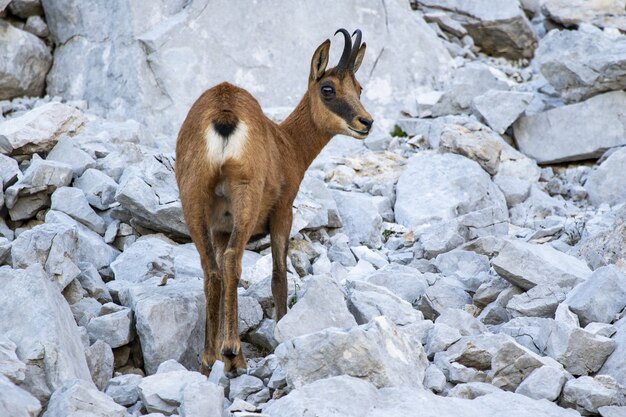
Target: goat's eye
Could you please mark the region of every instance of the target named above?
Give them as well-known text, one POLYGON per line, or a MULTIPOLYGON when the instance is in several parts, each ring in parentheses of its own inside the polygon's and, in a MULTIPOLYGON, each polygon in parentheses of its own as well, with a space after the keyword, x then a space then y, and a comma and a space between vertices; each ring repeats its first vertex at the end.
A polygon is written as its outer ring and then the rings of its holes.
POLYGON ((333 97, 335 93, 335 89, 331 86, 322 86, 321 89, 322 94, 324 97, 325 98, 329 98, 333 97))

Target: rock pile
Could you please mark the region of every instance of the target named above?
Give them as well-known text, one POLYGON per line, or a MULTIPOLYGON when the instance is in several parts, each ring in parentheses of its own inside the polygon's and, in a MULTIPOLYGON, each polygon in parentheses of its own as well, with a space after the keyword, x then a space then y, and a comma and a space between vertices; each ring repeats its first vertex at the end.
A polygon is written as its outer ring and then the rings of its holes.
MULTIPOLYGON (((497 1, 419 0, 408 3, 353 0, 327 6, 339 16, 358 20, 372 48, 363 72, 364 100, 384 122, 365 142, 337 136, 310 166, 296 200, 288 255, 289 311, 279 323, 274 322, 271 294, 271 252, 267 237, 248 244, 239 291, 239 330, 249 367, 246 374, 227 378, 219 361, 208 377, 198 373, 205 328, 205 302, 199 254, 189 239, 176 187, 173 146, 177 121, 200 90, 229 76, 271 105, 291 106, 303 87, 310 53, 293 45, 318 45, 317 33, 331 33, 337 22, 316 20, 309 6, 276 0, 241 11, 228 2, 189 2, 146 9, 141 2, 123 0, 114 11, 90 0, 70 6, 49 0, 0 0, 0 56, 10 57, 0 63, 0 381, 0 415, 60 417, 95 416, 358 416, 379 417, 392 415, 537 417, 620 416, 626 414, 626 180, 622 168, 626 155, 623 117, 625 1, 497 1), (263 30, 277 9, 289 16, 284 24, 309 28, 292 40, 263 30), (260 43, 282 44, 270 53, 245 37, 216 36, 234 28, 231 14, 249 22, 260 43), (254 62, 241 62, 231 55, 219 69, 212 57, 236 50, 254 62), (281 78, 282 90, 264 81, 275 70, 292 76, 281 78), (192 50, 212 38, 223 39, 203 53, 192 50)), ((279 120, 284 110, 270 107, 267 113, 279 120)))

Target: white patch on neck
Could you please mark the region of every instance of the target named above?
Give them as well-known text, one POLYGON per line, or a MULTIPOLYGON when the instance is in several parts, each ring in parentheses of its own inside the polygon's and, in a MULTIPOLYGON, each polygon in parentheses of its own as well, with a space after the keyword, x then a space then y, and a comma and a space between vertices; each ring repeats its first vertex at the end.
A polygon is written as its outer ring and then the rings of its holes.
POLYGON ((235 129, 228 138, 224 138, 223 136, 216 132, 212 123, 205 133, 205 138, 207 150, 208 164, 221 166, 227 159, 238 159, 243 155, 246 142, 248 129, 246 125, 240 120, 235 129))

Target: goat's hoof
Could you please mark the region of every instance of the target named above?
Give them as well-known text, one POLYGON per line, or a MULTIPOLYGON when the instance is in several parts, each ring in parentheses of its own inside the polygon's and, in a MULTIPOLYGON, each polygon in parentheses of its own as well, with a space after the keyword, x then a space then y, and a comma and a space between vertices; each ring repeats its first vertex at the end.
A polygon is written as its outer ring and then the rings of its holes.
POLYGON ((240 341, 238 340, 234 340, 230 341, 224 341, 222 345, 221 351, 222 355, 226 358, 234 358, 238 356, 240 352, 241 348, 240 341))

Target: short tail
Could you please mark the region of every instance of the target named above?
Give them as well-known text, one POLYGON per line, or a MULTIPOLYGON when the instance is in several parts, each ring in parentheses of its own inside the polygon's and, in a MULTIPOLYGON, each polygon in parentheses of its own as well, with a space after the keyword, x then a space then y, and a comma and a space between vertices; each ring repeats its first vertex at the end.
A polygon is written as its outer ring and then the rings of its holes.
POLYGON ((212 121, 215 131, 224 138, 228 138, 233 132, 236 128, 239 122, 239 120, 235 114, 231 110, 225 109, 219 111, 212 121))

